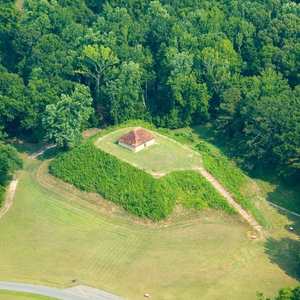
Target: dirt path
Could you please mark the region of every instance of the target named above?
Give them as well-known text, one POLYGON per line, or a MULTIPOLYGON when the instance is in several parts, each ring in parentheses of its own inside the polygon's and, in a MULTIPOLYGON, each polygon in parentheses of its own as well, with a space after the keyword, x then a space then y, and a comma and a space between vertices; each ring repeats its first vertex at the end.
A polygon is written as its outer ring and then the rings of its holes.
POLYGON ((206 178, 213 186, 228 202, 241 216, 244 220, 246 220, 262 237, 263 233, 263 229, 261 225, 259 225, 252 215, 251 215, 238 204, 226 189, 222 186, 220 182, 207 171, 203 168, 199 168, 198 170, 202 176, 206 178))
POLYGON ((42 155, 48 150, 56 147, 55 143, 54 145, 48 145, 44 147, 40 150, 34 153, 29 156, 30 159, 35 159, 42 155))
POLYGON ((24 7, 24 0, 16 0, 15 4, 18 10, 22 12, 24 7))
POLYGON ((6 214, 13 204, 13 202, 16 190, 18 183, 18 179, 15 179, 11 181, 7 190, 5 198, 4 205, 0 210, 0 219, 6 214))

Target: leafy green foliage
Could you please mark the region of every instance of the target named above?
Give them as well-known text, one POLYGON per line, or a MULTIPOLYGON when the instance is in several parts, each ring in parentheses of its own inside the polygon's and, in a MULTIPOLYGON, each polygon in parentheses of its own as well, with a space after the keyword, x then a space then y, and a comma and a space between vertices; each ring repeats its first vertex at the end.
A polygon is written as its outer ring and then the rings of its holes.
POLYGON ((285 288, 281 289, 278 293, 278 295, 271 299, 272 298, 267 298, 262 294, 258 294, 258 300, 299 300, 300 298, 300 287, 297 287, 293 288, 285 288))
POLYGON ((18 155, 16 149, 9 145, 6 145, 0 142, 0 185, 3 185, 7 183, 7 182, 10 178, 13 172, 22 167, 22 162, 18 155))
POLYGON ((115 124, 118 124, 128 120, 137 118, 142 117, 146 110, 146 106, 144 98, 142 91, 141 82, 141 77, 142 75, 139 64, 132 62, 127 63, 123 63, 121 67, 120 73, 116 79, 112 80, 107 83, 106 92, 110 101, 110 114, 113 119, 115 124))
POLYGON ((87 87, 78 84, 71 96, 66 95, 62 95, 61 100, 56 104, 51 104, 46 107, 46 114, 43 120, 43 124, 46 132, 46 136, 49 141, 56 143, 58 147, 69 148, 74 147, 80 140, 81 136, 81 132, 93 111, 91 104, 92 104, 92 99, 90 95, 89 90, 87 87))
POLYGON ((20 125, 20 121, 22 117, 22 113, 25 109, 24 92, 24 84, 22 78, 16 74, 7 72, 8 71, 3 70, 2 73, 0 68, 0 126, 4 127, 7 132, 16 131, 16 128, 20 125))
POLYGON ((297 182, 300 177, 299 158, 299 83, 300 53, 299 32, 300 26, 299 5, 291 0, 246 1, 242 0, 214 0, 210 1, 164 0, 147 1, 143 0, 73 0, 47 1, 27 0, 21 12, 16 9, 13 1, 2 1, 0 15, 0 86, 5 82, 9 89, 4 90, 0 87, 0 125, 10 135, 25 135, 41 140, 46 134, 41 125, 48 105, 56 105, 62 94, 69 94, 77 82, 90 87, 95 112, 89 123, 93 127, 102 127, 138 117, 150 121, 159 127, 176 128, 195 125, 209 121, 215 125, 222 138, 226 137, 237 157, 247 169, 253 169, 259 166, 276 166, 277 173, 297 182))
POLYGON ((16 149, 9 145, 3 144, 5 143, 0 142, 0 207, 4 196, 5 188, 4 188, 7 183, 11 178, 13 173, 18 169, 22 167, 22 161, 19 157, 17 152, 16 149))

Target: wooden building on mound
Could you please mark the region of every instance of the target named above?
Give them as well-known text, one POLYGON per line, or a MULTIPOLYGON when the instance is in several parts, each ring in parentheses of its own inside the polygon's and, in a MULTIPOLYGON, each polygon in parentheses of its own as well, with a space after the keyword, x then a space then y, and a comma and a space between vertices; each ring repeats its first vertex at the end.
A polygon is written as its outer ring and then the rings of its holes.
POLYGON ((153 134, 146 130, 142 128, 137 128, 124 135, 118 140, 118 144, 134 152, 137 152, 141 150, 154 144, 155 142, 155 138, 153 134))

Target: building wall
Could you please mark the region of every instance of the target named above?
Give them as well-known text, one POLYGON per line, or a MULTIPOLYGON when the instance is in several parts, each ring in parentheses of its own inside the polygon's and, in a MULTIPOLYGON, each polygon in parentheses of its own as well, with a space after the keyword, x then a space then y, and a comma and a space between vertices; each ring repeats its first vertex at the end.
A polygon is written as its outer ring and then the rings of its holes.
POLYGON ((135 147, 135 148, 121 142, 119 142, 119 145, 128 149, 134 152, 138 152, 145 148, 146 148, 154 144, 155 144, 155 139, 151 140, 137 147, 135 147))
POLYGON ((119 145, 130 150, 135 152, 135 151, 134 147, 132 147, 128 145, 121 142, 119 142, 119 145))

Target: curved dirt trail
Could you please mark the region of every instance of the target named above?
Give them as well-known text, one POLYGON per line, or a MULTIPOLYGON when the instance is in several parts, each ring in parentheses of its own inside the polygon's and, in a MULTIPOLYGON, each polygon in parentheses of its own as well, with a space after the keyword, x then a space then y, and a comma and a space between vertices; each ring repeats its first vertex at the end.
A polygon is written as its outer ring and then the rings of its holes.
MULTIPOLYGON (((14 198, 18 183, 19 179, 15 179, 11 181, 6 192, 5 197, 4 203, 3 207, 0 208, 0 219, 5 215, 12 206, 13 204, 14 198)), ((44 147, 40 150, 41 151, 36 152, 29 156, 29 158, 34 159, 35 159, 41 155, 46 151, 49 149, 56 147, 56 145, 49 145, 44 147)))
POLYGON ((259 225, 252 215, 251 215, 238 204, 226 189, 222 186, 220 182, 207 171, 203 168, 199 168, 198 170, 201 175, 209 181, 212 185, 227 201, 241 216, 242 218, 248 222, 248 224, 252 226, 262 237, 263 234, 263 229, 261 225, 259 225))
POLYGON ((6 214, 13 204, 13 202, 16 190, 18 183, 18 179, 15 179, 10 182, 10 183, 6 193, 5 198, 4 204, 2 208, 0 208, 0 219, 6 214))

